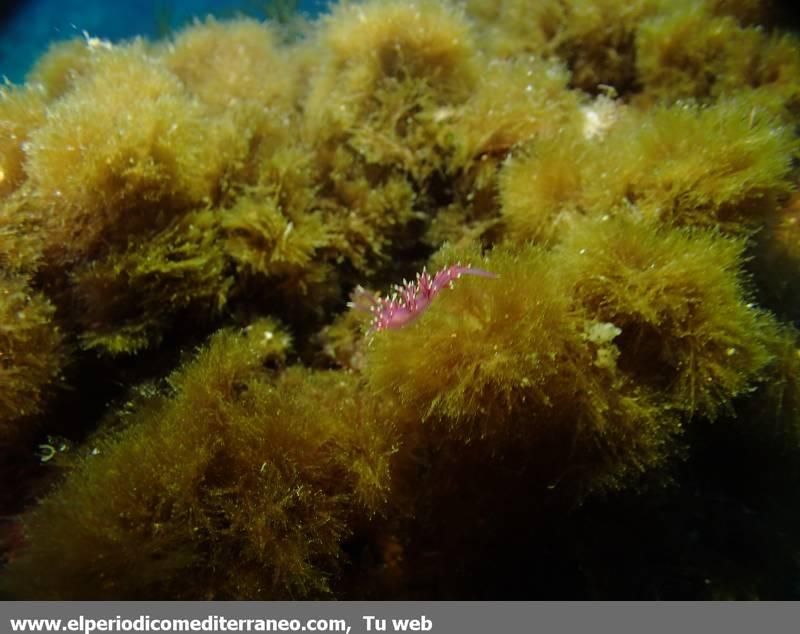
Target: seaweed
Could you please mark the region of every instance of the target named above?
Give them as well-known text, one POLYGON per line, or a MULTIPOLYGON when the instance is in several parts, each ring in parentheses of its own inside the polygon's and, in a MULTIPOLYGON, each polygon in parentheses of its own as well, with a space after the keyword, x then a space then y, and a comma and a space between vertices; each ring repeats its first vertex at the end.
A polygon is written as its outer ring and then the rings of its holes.
POLYGON ((53 45, 21 85, 0 87, 0 441, 4 454, 0 585, 13 598, 151 599, 784 597, 797 591, 798 401, 798 99, 800 47, 772 2, 721 0, 697 2, 582 0, 434 2, 341 2, 315 21, 207 18, 157 41, 110 42, 89 36, 53 45))
POLYGON ((391 441, 389 431, 380 425, 376 410, 365 409, 351 376, 290 368, 274 377, 264 364, 282 364, 290 343, 287 333, 274 321, 261 320, 240 331, 219 331, 195 358, 170 376, 167 389, 143 400, 122 429, 89 440, 90 451, 72 468, 64 482, 24 521, 27 549, 9 565, 4 578, 14 596, 141 598, 307 598, 330 594, 341 557, 341 546, 356 518, 378 512, 385 502, 391 441), (50 574, 38 574, 44 565, 50 574))
POLYGON ((30 436, 28 426, 33 418, 44 413, 48 398, 59 385, 68 356, 63 334, 54 319, 55 308, 44 295, 33 290, 24 277, 1 274, 0 279, 0 381, 3 387, 0 393, 0 445, 4 446, 22 437, 30 436))

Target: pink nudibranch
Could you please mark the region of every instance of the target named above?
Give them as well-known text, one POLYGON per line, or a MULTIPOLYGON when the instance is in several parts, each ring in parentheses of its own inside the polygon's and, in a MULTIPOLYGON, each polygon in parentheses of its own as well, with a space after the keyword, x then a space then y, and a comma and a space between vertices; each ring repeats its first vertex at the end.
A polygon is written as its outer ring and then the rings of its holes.
POLYGON ((404 280, 403 285, 395 285, 395 291, 391 297, 383 298, 369 292, 359 286, 354 290, 350 306, 362 310, 368 310, 373 316, 370 332, 390 329, 399 329, 409 324, 427 309, 435 296, 443 289, 452 286, 454 281, 465 275, 471 275, 494 279, 498 276, 487 271, 469 266, 465 267, 457 264, 443 268, 432 277, 425 269, 417 275, 415 281, 409 282, 404 280))

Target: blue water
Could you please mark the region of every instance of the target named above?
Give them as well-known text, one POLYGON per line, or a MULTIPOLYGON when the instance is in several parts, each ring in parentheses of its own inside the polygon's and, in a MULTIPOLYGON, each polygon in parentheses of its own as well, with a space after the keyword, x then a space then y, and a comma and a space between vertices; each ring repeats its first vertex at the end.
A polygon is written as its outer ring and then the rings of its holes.
MULTIPOLYGON (((208 16, 229 17, 238 14, 264 18, 270 0, 26 0, 0 0, 0 77, 4 76, 14 83, 22 82, 36 59, 55 41, 82 36, 84 31, 95 37, 117 41, 140 35, 150 38, 162 37, 167 29, 177 29, 198 17, 208 16)), ((299 10, 306 15, 317 15, 326 5, 325 0, 301 0, 299 10)))

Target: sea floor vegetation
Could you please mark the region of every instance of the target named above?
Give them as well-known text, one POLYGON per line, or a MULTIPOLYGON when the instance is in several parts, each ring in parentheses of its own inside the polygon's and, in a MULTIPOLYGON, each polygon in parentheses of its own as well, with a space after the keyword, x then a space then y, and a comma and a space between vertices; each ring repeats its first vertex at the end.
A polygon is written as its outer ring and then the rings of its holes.
POLYGON ((92 37, 54 44, 21 84, 0 86, 0 593, 18 599, 784 599, 800 597, 800 170, 800 38, 781 29, 780 7, 766 0, 370 0, 336 4, 321 18, 201 20, 164 40, 111 42, 92 37))

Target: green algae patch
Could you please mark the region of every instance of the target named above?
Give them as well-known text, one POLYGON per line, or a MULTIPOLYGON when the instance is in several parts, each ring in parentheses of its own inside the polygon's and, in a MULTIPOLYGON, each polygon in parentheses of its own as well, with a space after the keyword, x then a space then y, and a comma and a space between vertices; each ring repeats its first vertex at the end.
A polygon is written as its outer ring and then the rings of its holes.
POLYGON ((499 177, 501 209, 506 238, 514 243, 534 242, 550 245, 569 233, 575 220, 583 216, 601 217, 607 214, 650 218, 661 223, 716 229, 741 236, 768 224, 794 187, 793 162, 799 148, 795 135, 780 120, 747 94, 740 98, 724 99, 708 107, 688 103, 656 107, 643 111, 608 102, 586 107, 584 125, 567 127, 556 135, 544 135, 526 146, 504 165, 499 177))
POLYGON ((730 408, 734 398, 747 392, 754 384, 771 359, 770 347, 777 333, 774 318, 754 305, 742 271, 744 242, 709 233, 666 229, 654 230, 648 223, 607 219, 584 222, 574 230, 559 248, 563 256, 565 275, 578 300, 597 321, 613 323, 621 331, 615 342, 619 349, 618 365, 639 383, 657 387, 674 409, 712 419, 717 417, 721 409, 730 408))
POLYGON ((0 199, 5 198, 19 186, 24 179, 24 166, 25 154, 23 146, 32 130, 44 123, 46 102, 42 90, 34 87, 0 87, 0 199))
POLYGON ((321 373, 295 368, 273 377, 263 368, 266 362, 280 362, 289 347, 289 336, 274 321, 252 323, 244 332, 222 331, 189 363, 169 377, 167 391, 144 400, 122 431, 91 440, 92 451, 76 464, 58 490, 25 520, 26 537, 33 546, 7 570, 6 579, 15 595, 65 598, 94 597, 154 598, 168 596, 199 599, 261 597, 283 598, 318 597, 328 594, 341 555, 340 547, 354 518, 381 510, 387 485, 387 460, 392 448, 378 430, 376 417, 363 408, 352 377, 335 372, 321 373), (38 574, 42 566, 48 566, 48 576, 38 574))
POLYGON ((480 266, 497 275, 497 279, 463 277, 451 291, 445 291, 416 323, 398 332, 379 332, 365 353, 365 375, 376 398, 394 398, 397 419, 412 438, 426 425, 437 442, 450 442, 451 460, 456 460, 460 446, 483 447, 486 457, 525 449, 521 470, 528 464, 533 474, 527 486, 545 488, 568 472, 580 481, 580 487, 598 489, 625 481, 625 476, 660 463, 668 440, 677 423, 659 404, 652 393, 627 378, 616 366, 615 326, 594 320, 573 302, 559 275, 555 274, 552 255, 528 247, 520 250, 497 249, 480 262, 480 266), (611 327, 611 336, 599 336, 601 329, 611 327))
POLYGON ((71 277, 74 293, 81 303, 80 318, 82 325, 81 343, 84 348, 98 350, 111 355, 131 353, 152 345, 158 341, 171 316, 193 310, 212 316, 225 306, 232 283, 229 264, 219 246, 219 236, 215 226, 216 218, 209 212, 195 212, 175 221, 147 241, 133 243, 126 249, 113 252, 103 258, 76 268, 71 277))
POLYGON ((55 307, 40 293, 34 291, 24 277, 0 275, 0 381, 3 387, 0 391, 0 443, 4 445, 25 432, 30 418, 43 413, 49 393, 60 378, 67 359, 67 352, 63 336, 54 320, 55 307))

